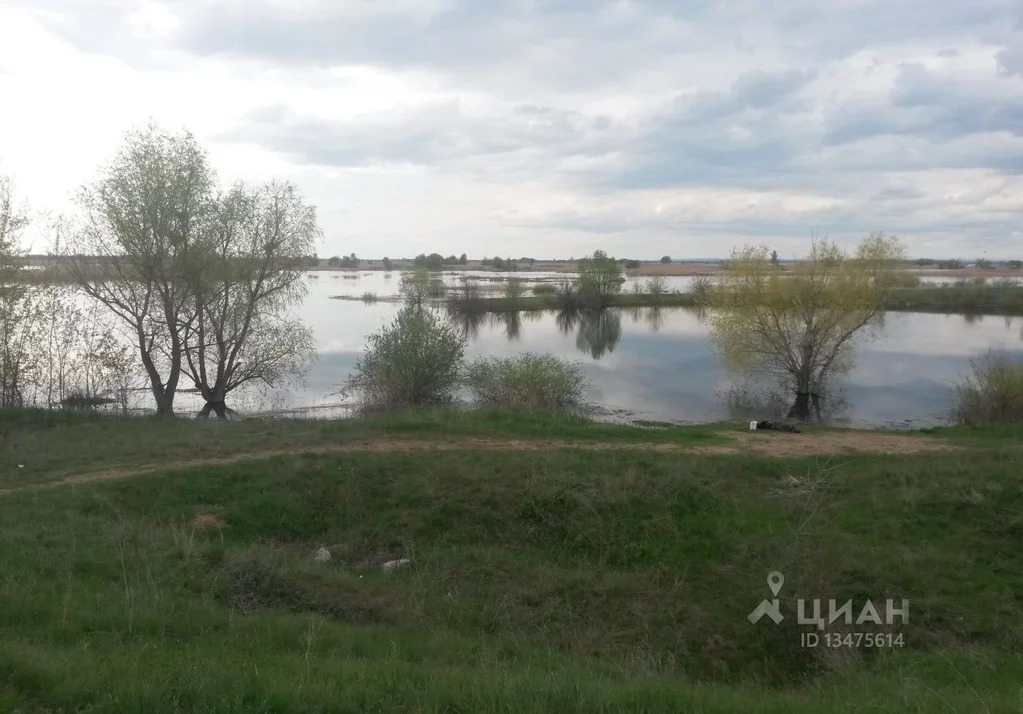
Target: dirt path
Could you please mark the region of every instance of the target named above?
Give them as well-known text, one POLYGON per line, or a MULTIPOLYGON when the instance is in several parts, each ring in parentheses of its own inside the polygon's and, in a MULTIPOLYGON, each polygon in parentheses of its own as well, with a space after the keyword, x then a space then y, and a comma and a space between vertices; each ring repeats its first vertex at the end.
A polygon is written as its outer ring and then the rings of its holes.
POLYGON ((486 450, 493 451, 534 451, 559 449, 610 450, 639 450, 664 453, 686 453, 704 455, 725 455, 748 454, 780 458, 857 453, 909 454, 956 448, 935 438, 923 436, 851 431, 817 434, 763 433, 734 432, 722 435, 732 439, 731 444, 696 445, 680 443, 648 442, 604 442, 531 439, 503 439, 471 437, 439 440, 377 439, 314 447, 247 451, 227 456, 197 459, 168 460, 157 464, 133 466, 78 474, 43 483, 0 489, 0 496, 23 491, 122 479, 205 466, 229 465, 241 462, 291 455, 322 455, 338 453, 386 453, 420 451, 486 450))

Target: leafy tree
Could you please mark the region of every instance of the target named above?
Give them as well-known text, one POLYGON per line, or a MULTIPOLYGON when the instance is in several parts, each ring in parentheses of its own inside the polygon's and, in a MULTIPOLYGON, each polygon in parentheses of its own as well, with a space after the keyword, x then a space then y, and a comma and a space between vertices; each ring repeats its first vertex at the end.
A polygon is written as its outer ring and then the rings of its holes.
POLYGON ((424 265, 418 265, 414 270, 402 272, 399 289, 399 293, 402 297, 404 302, 408 304, 421 305, 431 296, 431 280, 428 268, 424 265))
POLYGON ((641 265, 639 261, 635 260, 624 260, 624 265, 627 270, 631 270, 638 269, 641 265))
POLYGON ((159 416, 172 416, 184 357, 184 336, 191 319, 188 310, 190 296, 182 280, 202 248, 205 229, 216 210, 214 178, 205 154, 190 133, 169 134, 152 125, 128 133, 125 142, 111 163, 102 169, 101 180, 83 189, 79 198, 85 223, 64 242, 66 261, 80 289, 106 306, 123 325, 136 345, 159 416), (104 279, 96 281, 95 266, 100 264, 104 279))
POLYGON ((784 276, 773 268, 766 247, 747 247, 733 252, 729 268, 712 294, 712 305, 717 308, 712 321, 712 339, 730 367, 746 371, 763 373, 779 378, 796 397, 788 416, 802 420, 811 418, 811 404, 818 416, 828 377, 849 368, 854 339, 879 323, 884 298, 896 280, 903 249, 896 238, 877 233, 864 240, 853 257, 844 255, 835 244, 826 240, 814 241, 809 255, 784 276))
POLYGON ((298 271, 319 261, 314 254, 307 254, 318 234, 314 211, 303 203, 289 184, 270 184, 256 191, 240 186, 221 194, 204 152, 189 133, 171 134, 151 125, 128 134, 123 145, 98 182, 83 189, 80 200, 85 219, 60 250, 80 289, 106 306, 131 335, 146 374, 159 416, 173 416, 175 394, 184 373, 207 399, 207 409, 225 414, 224 397, 240 385, 258 380, 271 385, 283 372, 300 363, 308 347, 307 333, 297 324, 285 322, 278 312, 294 300, 298 271))
POLYGON ((459 257, 457 262, 461 265, 466 265, 467 263, 467 255, 463 252, 459 257))
POLYGON ((388 257, 384 257, 382 260, 382 266, 383 270, 388 271, 392 270, 392 263, 388 257))
POLYGON ((578 265, 579 274, 574 283, 576 291, 580 297, 589 302, 598 305, 606 304, 609 297, 619 294, 625 280, 618 262, 603 251, 598 250, 588 257, 582 259, 578 265))
POLYGON ((660 262, 663 264, 670 264, 672 261, 671 257, 667 255, 665 255, 661 257, 660 262))
POLYGON ((777 265, 779 264, 779 260, 778 255, 776 250, 772 250, 771 254, 770 261, 772 265, 777 265))
POLYGON ((229 394, 245 384, 258 382, 272 387, 281 378, 300 372, 315 354, 311 332, 299 321, 288 317, 289 310, 306 294, 301 271, 294 267, 294 259, 313 246, 319 233, 315 209, 305 203, 297 189, 289 183, 271 183, 254 190, 239 184, 219 201, 217 216, 208 232, 207 239, 187 275, 190 298, 185 334, 184 369, 205 401, 201 416, 214 414, 223 419, 231 411, 225 403, 229 394))

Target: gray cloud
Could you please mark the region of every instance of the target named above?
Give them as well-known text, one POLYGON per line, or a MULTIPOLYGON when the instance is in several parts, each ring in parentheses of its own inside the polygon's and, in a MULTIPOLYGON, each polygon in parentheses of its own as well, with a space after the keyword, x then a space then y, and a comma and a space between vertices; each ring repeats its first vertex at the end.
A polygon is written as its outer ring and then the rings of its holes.
POLYGON ((955 232, 967 240, 1003 240, 1020 222, 1011 202, 1000 198, 997 211, 979 197, 971 205, 950 204, 928 180, 934 171, 947 172, 951 183, 992 175, 1012 182, 1023 172, 1023 7, 1017 0, 860 0, 761 2, 754 0, 679 2, 675 0, 497 0, 487 3, 452 0, 248 0, 182 0, 162 5, 176 20, 161 31, 139 29, 139 1, 100 0, 85 7, 60 0, 8 0, 35 13, 43 25, 82 51, 117 56, 132 67, 196 66, 212 58, 245 76, 274 76, 321 93, 330 81, 330 69, 369 65, 382 72, 420 71, 444 88, 443 96, 396 98, 396 107, 354 117, 313 101, 302 107, 272 94, 255 98, 239 125, 218 135, 219 142, 253 144, 286 156, 296 165, 348 170, 407 164, 469 182, 530 183, 555 187, 578 200, 505 222, 519 227, 607 236, 645 230, 671 232, 684 225, 704 231, 739 235, 806 234, 808 220, 852 230, 884 228, 914 233, 955 232), (742 197, 720 209, 731 215, 692 217, 669 209, 655 217, 630 207, 630 197, 691 189, 800 194, 818 208, 751 214, 742 197))
POLYGON ((223 138, 253 142, 296 157, 306 163, 338 167, 396 163, 428 165, 450 164, 466 159, 533 150, 555 150, 562 156, 595 154, 600 152, 601 138, 609 136, 614 130, 610 120, 604 116, 586 117, 578 113, 534 105, 518 105, 495 117, 472 116, 461 110, 456 102, 417 107, 415 111, 343 121, 298 116, 282 105, 262 107, 250 113, 244 125, 223 138))

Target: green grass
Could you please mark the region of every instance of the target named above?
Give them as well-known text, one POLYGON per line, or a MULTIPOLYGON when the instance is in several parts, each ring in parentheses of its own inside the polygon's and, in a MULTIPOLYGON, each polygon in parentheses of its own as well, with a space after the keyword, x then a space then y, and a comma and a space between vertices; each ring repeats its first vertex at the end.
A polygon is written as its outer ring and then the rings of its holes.
POLYGON ((975 313, 1017 315, 1023 314, 1023 286, 1015 285, 987 285, 964 282, 960 284, 937 286, 925 286, 894 289, 885 304, 886 310, 901 311, 956 313, 975 313))
MULTIPOLYGON (((0 501, 0 629, 0 711, 170 712, 174 711, 375 712, 847 712, 1020 711, 1023 674, 1023 481, 1016 428, 941 430, 937 435, 969 446, 963 450, 908 456, 867 455, 782 459, 626 450, 444 451, 282 456, 95 484, 6 494, 0 501), (799 648, 793 597, 911 599, 911 620, 901 628, 907 647, 895 652, 857 651, 846 657, 799 648), (784 571, 786 622, 750 624, 745 617, 767 593, 766 573, 784 571), (410 556, 411 568, 390 576, 379 571, 380 562, 410 556), (313 562, 312 552, 329 546, 331 562, 313 562)), ((723 426, 657 429, 600 425, 562 417, 434 411, 347 423, 170 423, 0 413, 4 445, 58 443, 81 432, 137 444, 118 453, 125 460, 159 447, 163 458, 185 458, 232 440, 310 443, 357 435, 551 437, 632 443, 659 438, 698 444, 719 439, 723 426)))
POLYGON ((692 443, 724 443, 721 425, 654 430, 598 423, 572 415, 438 409, 378 414, 362 420, 262 419, 231 421, 181 419, 170 422, 154 418, 102 418, 74 411, 0 409, 0 490, 31 483, 42 483, 89 472, 142 466, 152 466, 278 450, 315 450, 373 438, 424 439, 469 437, 692 443))

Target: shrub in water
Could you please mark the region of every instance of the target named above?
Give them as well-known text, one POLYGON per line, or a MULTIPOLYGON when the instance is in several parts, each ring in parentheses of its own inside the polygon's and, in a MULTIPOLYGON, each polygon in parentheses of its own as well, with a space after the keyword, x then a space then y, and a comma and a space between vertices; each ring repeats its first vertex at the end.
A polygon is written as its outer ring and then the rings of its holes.
POLYGON ((480 406, 497 407, 520 411, 571 410, 581 406, 588 385, 577 364, 565 361, 549 354, 526 353, 512 358, 480 358, 471 363, 467 370, 466 383, 473 400, 480 406))
POLYGON ((444 403, 450 401, 458 382, 466 341, 449 325, 429 310, 411 303, 403 308, 392 323, 369 337, 367 353, 356 363, 355 373, 348 378, 343 389, 344 393, 357 394, 364 406, 385 408, 412 405, 444 403))
POLYGON ((1013 361, 1005 353, 991 351, 973 363, 974 373, 957 386, 958 399, 954 412, 955 421, 965 424, 1005 423, 1023 421, 1023 362, 1013 361))

